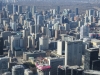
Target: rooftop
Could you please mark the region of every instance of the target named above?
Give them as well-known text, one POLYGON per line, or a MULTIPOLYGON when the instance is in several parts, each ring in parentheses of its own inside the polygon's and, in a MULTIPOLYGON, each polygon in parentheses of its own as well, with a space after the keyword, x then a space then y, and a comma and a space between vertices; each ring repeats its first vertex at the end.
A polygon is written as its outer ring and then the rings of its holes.
POLYGON ((36 51, 24 52, 24 54, 33 54, 36 53, 34 54, 41 53, 46 53, 46 52, 42 50, 37 50, 39 51, 36 51))
POLYGON ((52 67, 48 64, 48 60, 43 58, 38 58, 36 61, 36 67, 40 70, 46 70, 51 68, 52 67))
POLYGON ((100 75, 100 71, 91 70, 87 70, 83 72, 87 74, 91 74, 94 75, 92 74, 99 75, 100 75))

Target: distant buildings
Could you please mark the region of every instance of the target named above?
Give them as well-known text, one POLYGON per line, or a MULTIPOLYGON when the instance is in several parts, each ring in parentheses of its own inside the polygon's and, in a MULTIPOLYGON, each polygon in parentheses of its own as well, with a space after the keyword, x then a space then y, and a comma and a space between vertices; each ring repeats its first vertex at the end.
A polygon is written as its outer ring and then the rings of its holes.
MULTIPOLYGON (((20 0, 3 0, 3 4, 1 0, 0 2, 0 37, 0 75, 4 74, 5 75, 93 75, 98 75, 99 72, 96 71, 100 71, 100 59, 99 61, 100 52, 100 11, 93 9, 86 10, 86 14, 79 14, 80 12, 79 11, 80 7, 77 7, 74 11, 70 9, 64 9, 63 11, 63 6, 58 6, 55 8, 57 9, 53 8, 48 9, 44 7, 46 4, 42 7, 46 10, 41 11, 42 6, 33 6, 35 2, 41 4, 41 2, 45 1, 49 3, 53 3, 55 5, 59 2, 63 2, 67 3, 70 1, 61 1, 57 0, 51 1, 41 0, 26 0, 26 4, 29 4, 29 6, 23 4, 25 0, 24 1, 20 0), (31 7, 31 2, 34 2, 32 6, 31 7), (9 55, 8 56, 8 57, 5 56, 9 55), (93 70, 95 71, 90 71, 93 70)), ((73 0, 76 2, 78 1, 73 0)), ((82 11, 83 13, 83 8, 82 11)))
POLYGON ((60 6, 57 6, 57 14, 60 14, 60 6))
POLYGON ((39 49, 42 50, 48 50, 49 48, 49 41, 48 37, 42 36, 44 37, 40 37, 39 40, 39 49))
POLYGON ((78 8, 76 8, 76 15, 79 15, 78 8))
POLYGON ((88 25, 82 25, 82 27, 80 29, 80 39, 82 39, 86 37, 89 37, 89 29, 88 25))
POLYGON ((3 37, 0 37, 0 55, 3 55, 3 51, 4 43, 3 37))
POLYGON ((0 11, 2 11, 2 5, 3 5, 1 0, 0 3, 0 11))

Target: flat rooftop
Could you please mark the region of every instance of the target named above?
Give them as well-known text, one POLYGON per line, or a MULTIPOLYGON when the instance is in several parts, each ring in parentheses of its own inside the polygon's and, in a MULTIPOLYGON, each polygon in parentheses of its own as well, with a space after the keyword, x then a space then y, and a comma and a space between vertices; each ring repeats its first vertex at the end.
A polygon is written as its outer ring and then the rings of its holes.
POLYGON ((83 72, 87 74, 91 74, 94 75, 92 74, 96 75, 100 75, 100 71, 91 70, 87 70, 83 72))

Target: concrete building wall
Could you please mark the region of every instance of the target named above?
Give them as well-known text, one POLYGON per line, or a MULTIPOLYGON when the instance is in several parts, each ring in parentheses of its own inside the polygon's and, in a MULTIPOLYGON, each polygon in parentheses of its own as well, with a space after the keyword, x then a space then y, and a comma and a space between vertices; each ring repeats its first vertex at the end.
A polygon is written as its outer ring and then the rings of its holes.
POLYGON ((60 57, 56 58, 47 58, 49 62, 49 66, 50 65, 52 69, 50 71, 50 75, 57 75, 57 67, 60 65, 64 65, 64 58, 63 57, 59 58, 60 57))
POLYGON ((79 67, 82 63, 82 47, 83 45, 82 41, 73 41, 71 42, 65 42, 65 65, 71 65, 69 66, 79 65, 79 67))

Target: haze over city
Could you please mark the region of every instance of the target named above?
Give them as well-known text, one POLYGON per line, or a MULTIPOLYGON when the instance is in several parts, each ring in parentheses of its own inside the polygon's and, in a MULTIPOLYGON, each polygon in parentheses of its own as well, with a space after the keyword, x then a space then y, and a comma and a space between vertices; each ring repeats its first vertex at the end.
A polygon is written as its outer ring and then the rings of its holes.
POLYGON ((100 75, 100 0, 0 0, 0 75, 100 75))

